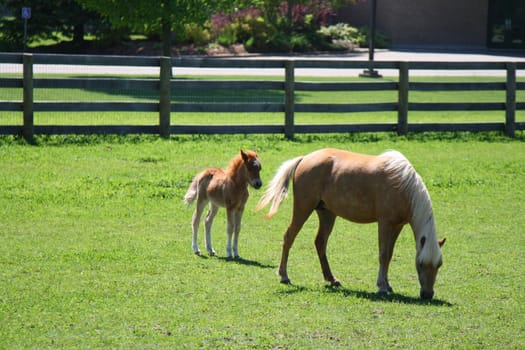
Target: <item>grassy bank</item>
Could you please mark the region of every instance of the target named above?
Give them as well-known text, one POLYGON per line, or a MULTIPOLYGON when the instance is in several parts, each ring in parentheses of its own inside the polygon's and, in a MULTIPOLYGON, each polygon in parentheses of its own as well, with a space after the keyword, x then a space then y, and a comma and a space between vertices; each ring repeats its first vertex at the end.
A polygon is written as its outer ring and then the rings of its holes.
POLYGON ((168 140, 142 136, 116 137, 40 137, 33 147, 12 136, 0 139, 0 157, 3 163, 0 178, 0 240, 0 348, 383 348, 523 348, 525 344, 523 317, 525 310, 523 284, 524 245, 525 145, 522 133, 514 140, 495 134, 442 134, 414 135, 404 138, 388 134, 333 135, 302 135, 292 142, 277 136, 199 136, 173 137, 168 140), (275 272, 280 254, 280 243, 291 213, 291 200, 287 199, 274 219, 264 221, 253 209, 262 192, 252 191, 244 217, 239 249, 243 260, 225 261, 225 212, 219 212, 212 231, 217 257, 195 256, 191 250, 191 217, 193 209, 183 206, 182 198, 192 177, 205 166, 225 166, 239 148, 258 149, 263 166, 262 179, 267 184, 282 161, 327 146, 377 154, 387 149, 398 149, 408 157, 424 179, 432 197, 439 235, 448 239, 443 251, 444 265, 437 278, 435 301, 421 303, 414 261, 415 248, 410 228, 405 228, 395 249, 390 279, 396 293, 386 298, 376 297, 377 239, 376 225, 356 225, 338 219, 328 247, 332 270, 344 285, 336 289, 325 287, 313 243, 317 220, 314 216, 307 222, 290 253, 289 272, 294 286, 280 285, 275 272))

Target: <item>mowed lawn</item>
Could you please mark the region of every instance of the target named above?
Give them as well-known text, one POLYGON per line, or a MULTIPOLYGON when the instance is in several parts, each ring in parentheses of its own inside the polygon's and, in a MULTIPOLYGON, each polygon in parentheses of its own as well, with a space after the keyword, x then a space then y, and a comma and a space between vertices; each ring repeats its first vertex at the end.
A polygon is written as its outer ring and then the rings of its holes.
MULTIPOLYGON (((520 131, 514 140, 497 134, 423 134, 404 137, 388 134, 332 135, 300 135, 292 142, 280 136, 173 136, 167 140, 147 136, 107 137, 82 136, 39 137, 34 146, 12 137, 0 137, 0 208, 0 349, 110 348, 129 349, 231 348, 294 349, 402 348, 517 349, 525 348, 525 231, 525 135, 520 131), (291 250, 288 273, 294 285, 280 285, 276 270, 280 257, 281 241, 291 214, 291 196, 284 202, 276 216, 266 221, 254 208, 263 191, 252 190, 244 217, 239 248, 242 260, 225 260, 226 230, 224 210, 219 212, 213 228, 213 240, 218 257, 195 256, 191 249, 191 217, 194 209, 185 206, 182 199, 193 176, 207 166, 225 167, 239 149, 257 149, 263 166, 262 181, 267 184, 283 161, 327 146, 374 154, 393 148, 405 154, 423 178, 432 198, 439 236, 448 238, 443 250, 444 264, 438 275, 433 302, 419 300, 419 285, 414 264, 415 246, 410 228, 406 227, 398 240, 389 275, 395 293, 387 297, 377 297, 375 284, 378 267, 376 225, 357 225, 338 219, 327 250, 332 270, 342 283, 340 289, 325 286, 313 242, 317 223, 315 215, 307 222, 291 250)), ((203 232, 198 239, 204 249, 203 232)))

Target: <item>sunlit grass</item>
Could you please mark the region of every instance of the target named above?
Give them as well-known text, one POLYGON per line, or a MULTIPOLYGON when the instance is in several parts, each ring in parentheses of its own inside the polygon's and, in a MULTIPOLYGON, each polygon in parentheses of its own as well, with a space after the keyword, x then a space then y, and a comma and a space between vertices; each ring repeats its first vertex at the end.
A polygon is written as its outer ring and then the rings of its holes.
POLYGON ((204 136, 200 135, 174 136, 166 140, 153 136, 36 136, 35 145, 27 145, 20 137, 0 137, 0 205, 3 209, 0 230, 0 348, 276 348, 337 349, 360 348, 523 348, 524 275, 519 267, 525 263, 522 252, 525 203, 525 145, 522 131, 513 140, 496 133, 428 133, 399 137, 391 133, 339 135, 298 135, 294 141, 284 140, 282 136, 204 136), (376 297, 377 241, 376 225, 357 225, 338 219, 327 247, 332 270, 344 285, 337 289, 325 287, 313 242, 317 224, 315 215, 305 224, 290 253, 289 273, 294 285, 280 285, 275 270, 279 261, 281 240, 291 214, 291 198, 286 199, 277 215, 269 221, 253 210, 262 192, 250 190, 239 247, 243 261, 225 261, 225 213, 222 209, 215 220, 212 237, 218 257, 196 257, 191 250, 191 209, 181 201, 192 177, 206 166, 224 167, 239 148, 257 149, 263 165, 262 181, 267 184, 282 161, 324 147, 335 147, 374 154, 393 148, 403 152, 422 176, 432 197, 439 237, 448 237, 443 252, 444 264, 437 278, 435 300, 429 303, 418 300, 419 288, 414 263, 415 248, 411 231, 407 226, 397 242, 389 278, 396 294, 386 298, 376 297))

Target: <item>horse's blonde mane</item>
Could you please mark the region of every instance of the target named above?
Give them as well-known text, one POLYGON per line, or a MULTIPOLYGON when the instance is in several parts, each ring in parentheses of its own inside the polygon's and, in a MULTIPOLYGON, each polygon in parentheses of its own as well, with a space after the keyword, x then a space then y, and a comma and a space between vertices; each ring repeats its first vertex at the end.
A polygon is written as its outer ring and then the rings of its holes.
POLYGON ((433 211, 430 196, 424 183, 419 175, 405 156, 397 151, 387 151, 381 155, 388 158, 385 163, 385 170, 393 182, 394 186, 407 195, 410 203, 412 215, 410 225, 411 225, 415 236, 419 262, 427 262, 436 265, 441 256, 440 249, 437 240, 433 211), (421 237, 425 237, 423 249, 421 249, 421 237))

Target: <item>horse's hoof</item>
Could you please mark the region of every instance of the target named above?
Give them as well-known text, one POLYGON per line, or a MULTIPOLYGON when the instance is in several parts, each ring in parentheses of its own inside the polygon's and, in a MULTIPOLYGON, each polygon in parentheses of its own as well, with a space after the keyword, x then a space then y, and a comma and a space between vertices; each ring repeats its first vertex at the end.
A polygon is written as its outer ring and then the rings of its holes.
POLYGON ((286 278, 285 279, 281 279, 280 283, 283 284, 290 285, 292 284, 290 279, 286 278))
POLYGON ((341 285, 340 281, 336 280, 333 281, 329 284, 333 287, 340 287, 341 285))
POLYGON ((381 290, 377 292, 377 296, 383 298, 388 296, 388 292, 384 290, 381 290))
POLYGON ((388 294, 392 292, 392 288, 387 288, 389 289, 382 289, 377 292, 377 296, 383 298, 387 297, 388 295, 388 294))
POLYGON ((393 291, 392 287, 389 286, 387 289, 387 290, 389 293, 393 293, 393 291))

